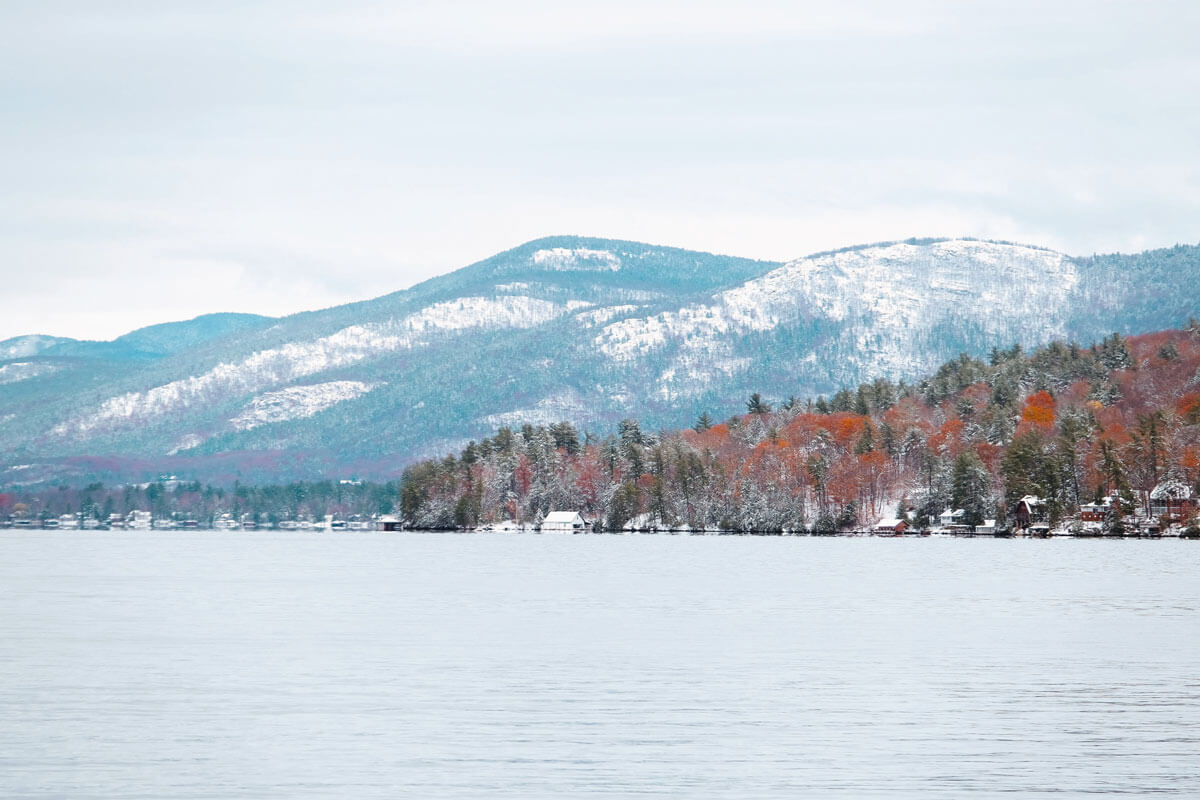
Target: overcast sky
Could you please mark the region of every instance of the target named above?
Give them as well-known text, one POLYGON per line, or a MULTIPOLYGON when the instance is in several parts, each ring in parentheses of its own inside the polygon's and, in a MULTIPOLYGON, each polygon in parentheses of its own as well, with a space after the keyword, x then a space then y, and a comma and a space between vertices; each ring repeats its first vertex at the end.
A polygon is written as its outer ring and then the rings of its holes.
POLYGON ((1079 254, 1200 242, 1200 2, 1137 2, 708 2, 664 3, 651 0, 376 3, 93 0, 0 2, 0 338, 31 332, 107 339, 142 325, 224 310, 278 315, 391 292, 543 235, 577 232, 777 260, 855 243, 929 235, 990 237, 1040 244, 1079 254))

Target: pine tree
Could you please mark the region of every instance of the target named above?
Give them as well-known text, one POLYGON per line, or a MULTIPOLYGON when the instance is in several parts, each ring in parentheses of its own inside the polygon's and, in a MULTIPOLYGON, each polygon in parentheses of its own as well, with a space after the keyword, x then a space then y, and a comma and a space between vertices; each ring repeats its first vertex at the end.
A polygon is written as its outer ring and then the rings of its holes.
POLYGON ((874 442, 874 430, 869 420, 867 420, 862 434, 858 440, 855 447, 855 454, 862 455, 874 451, 875 447, 874 442))
POLYGON ((952 475, 952 487, 951 504, 953 508, 964 510, 963 523, 972 526, 982 525, 990 504, 990 475, 974 450, 966 450, 955 459, 952 475))
POLYGON ((857 391, 855 399, 854 412, 861 416, 868 416, 871 412, 871 408, 867 398, 865 387, 860 385, 857 391))
POLYGON ((570 422, 564 421, 550 425, 549 432, 553 439, 555 447, 566 451, 568 455, 573 455, 579 452, 580 446, 577 431, 570 422))
POLYGON ((750 414, 757 415, 768 414, 771 410, 771 404, 765 401, 759 393, 755 392, 750 397, 747 403, 747 409, 750 414))

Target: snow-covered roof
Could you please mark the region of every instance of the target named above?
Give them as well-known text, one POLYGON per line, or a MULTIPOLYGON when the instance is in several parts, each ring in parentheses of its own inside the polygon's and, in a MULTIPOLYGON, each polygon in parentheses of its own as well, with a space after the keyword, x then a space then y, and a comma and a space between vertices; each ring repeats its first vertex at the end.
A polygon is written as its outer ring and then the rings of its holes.
POLYGON ((902 524, 907 524, 907 523, 897 518, 885 518, 881 519, 877 522, 875 527, 880 528, 895 528, 902 524))
POLYGON ((543 524, 548 523, 572 523, 578 520, 582 520, 582 516, 577 511, 552 511, 543 519, 543 524))
POLYGON ((1151 500, 1166 499, 1181 500, 1191 498, 1192 494, 1191 487, 1176 479, 1169 479, 1158 484, 1151 492, 1150 496, 1151 500))

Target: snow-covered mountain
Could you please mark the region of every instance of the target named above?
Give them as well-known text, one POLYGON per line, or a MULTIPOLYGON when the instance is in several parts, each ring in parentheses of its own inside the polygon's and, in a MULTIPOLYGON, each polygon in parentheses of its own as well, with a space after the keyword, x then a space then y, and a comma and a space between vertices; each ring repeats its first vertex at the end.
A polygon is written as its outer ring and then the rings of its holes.
POLYGON ((737 410, 750 391, 805 397, 873 377, 916 377, 953 355, 1071 336, 1086 343, 1114 331, 1135 332, 1181 324, 1197 306, 1200 248, 1182 247, 1130 256, 1074 258, 1042 248, 971 240, 916 240, 846 249, 777 264, 612 240, 558 237, 539 240, 409 289, 377 299, 276 320, 248 315, 215 315, 136 331, 113 342, 77 342, 42 336, 0 341, 0 483, 60 477, 138 477, 165 471, 205 479, 394 474, 415 457, 443 452, 500 425, 571 420, 587 429, 605 430, 625 415, 662 425, 686 425, 703 409, 718 416, 737 410))

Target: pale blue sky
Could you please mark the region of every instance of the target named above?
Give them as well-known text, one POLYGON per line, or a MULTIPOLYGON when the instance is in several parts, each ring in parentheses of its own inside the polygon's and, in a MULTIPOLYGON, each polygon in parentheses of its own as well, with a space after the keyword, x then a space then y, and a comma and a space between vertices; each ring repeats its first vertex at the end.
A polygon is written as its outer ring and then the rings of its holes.
POLYGON ((1078 253, 1139 249, 1200 240, 1200 2, 688 2, 455 2, 421 3, 40 1, 0 3, 0 263, 4 279, 0 338, 34 332, 105 339, 145 324, 221 310, 282 314, 390 292, 542 235, 569 233, 616 237, 777 260, 858 242, 931 235, 965 235, 1023 241, 1078 253))

